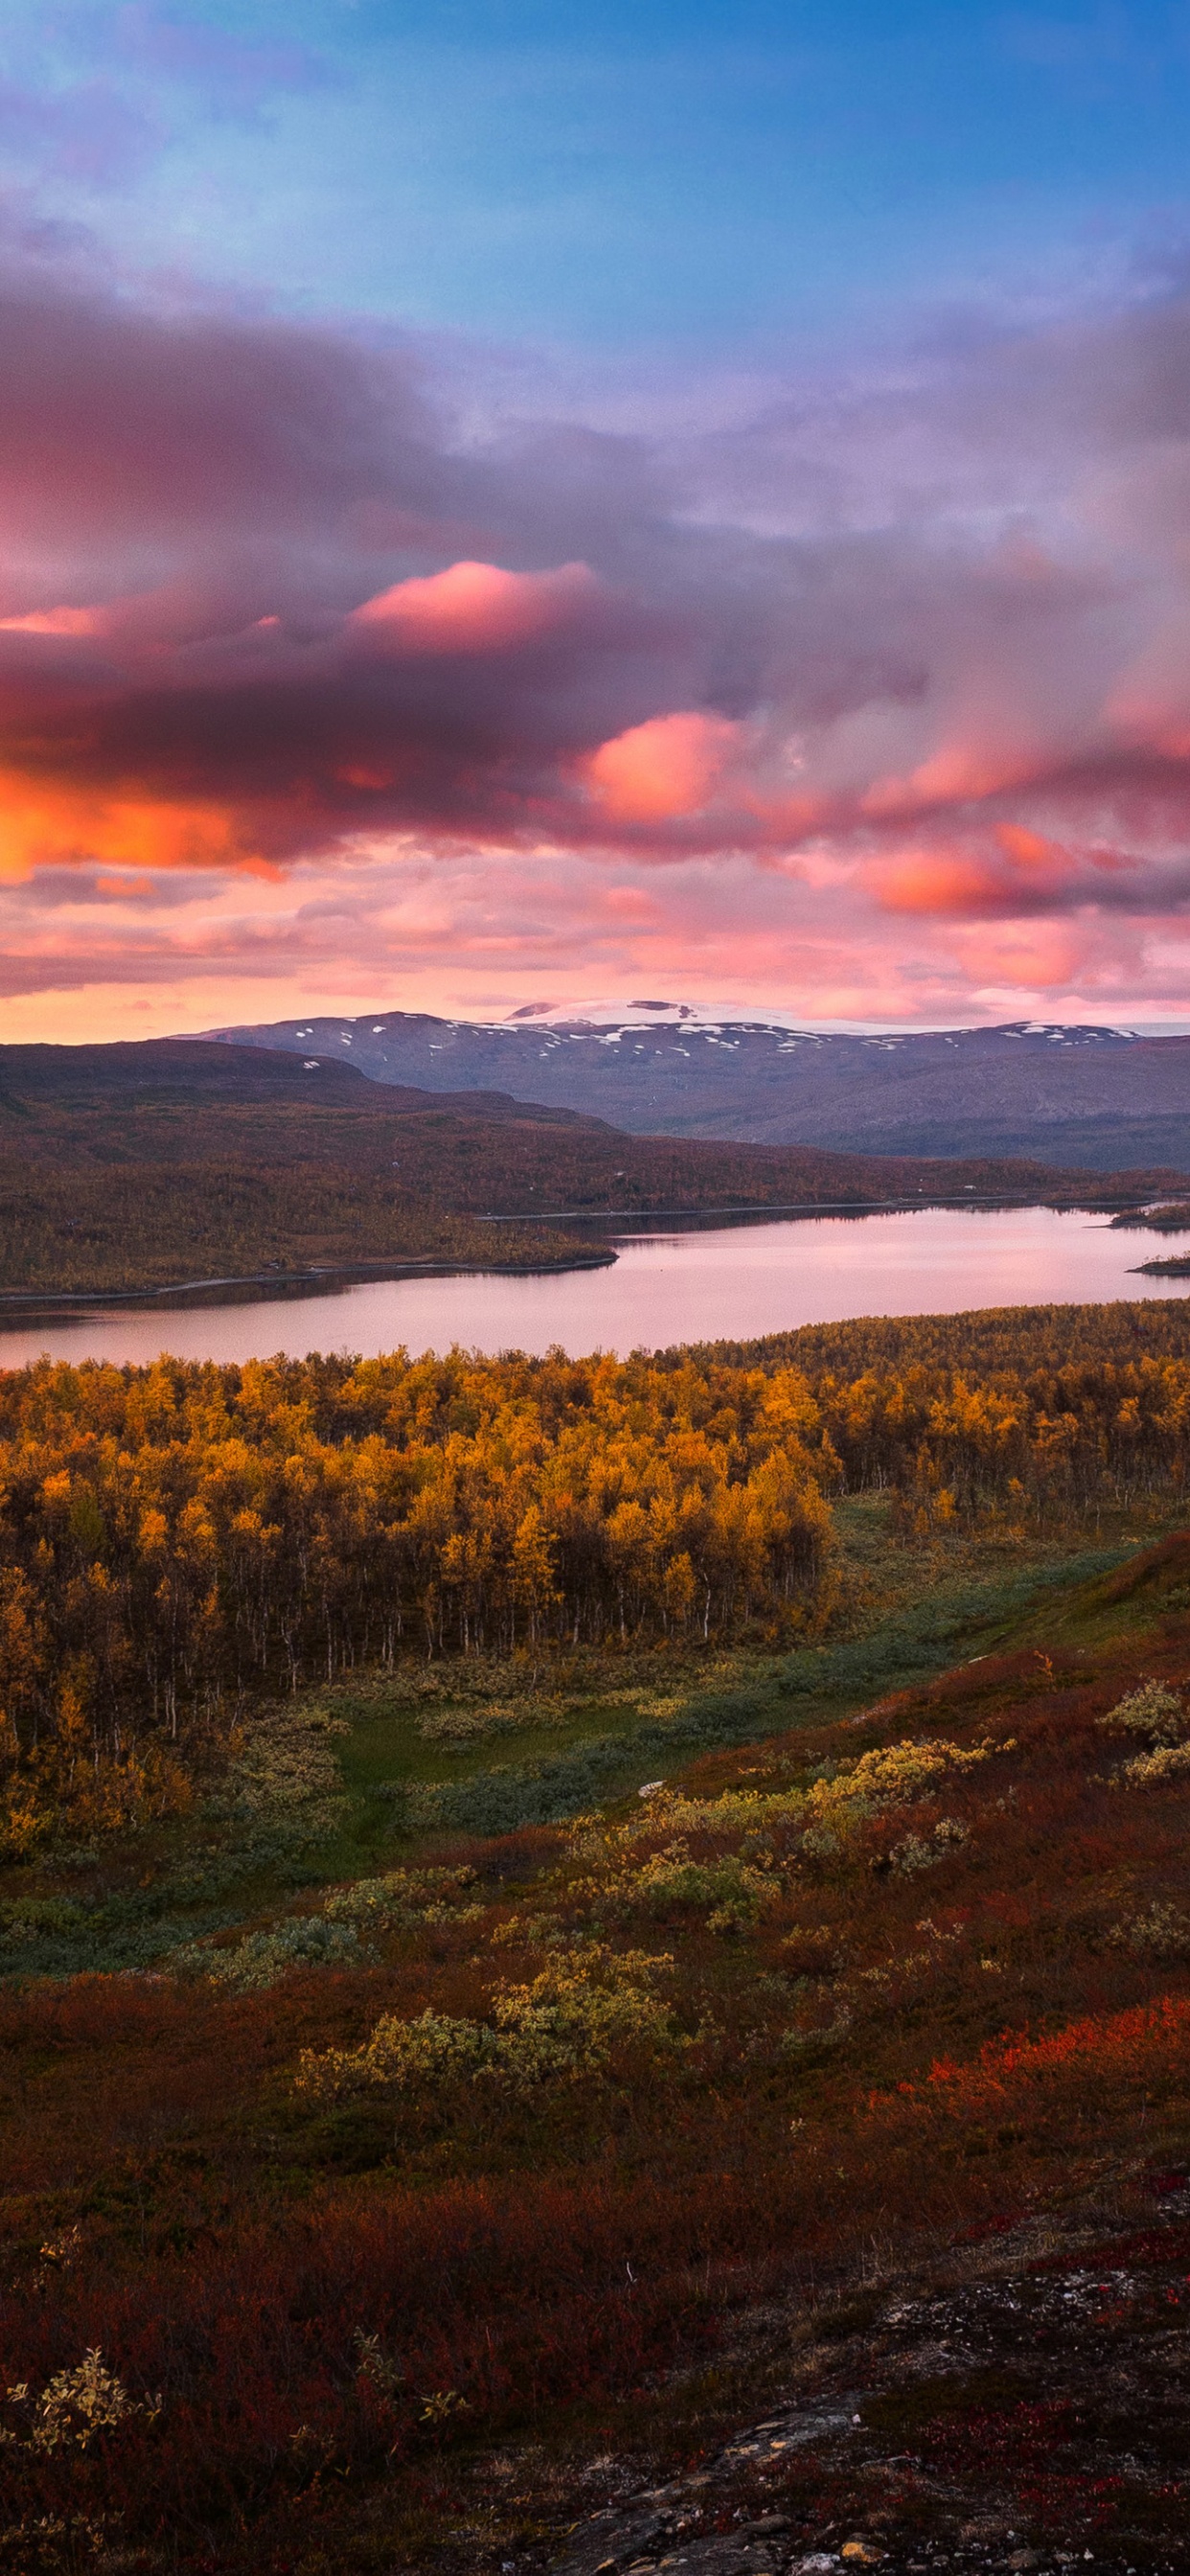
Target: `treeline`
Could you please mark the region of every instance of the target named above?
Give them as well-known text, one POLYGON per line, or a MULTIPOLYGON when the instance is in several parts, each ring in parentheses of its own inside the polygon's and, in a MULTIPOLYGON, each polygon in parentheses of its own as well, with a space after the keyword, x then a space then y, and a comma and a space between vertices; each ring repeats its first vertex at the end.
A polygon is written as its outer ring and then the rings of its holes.
POLYGON ((1190 1362, 1147 1359, 1119 1362, 1073 1359, 1060 1366, 981 1379, 970 1372, 919 1367, 888 1375, 873 1370, 855 1379, 822 1378, 816 1389, 821 1415, 850 1491, 891 1488, 916 1530, 986 1515, 1039 1526, 1063 1524, 1103 1504, 1185 1495, 1190 1474, 1190 1362))
POLYGON ((72 1170, 0 1162, 0 1290, 11 1300, 86 1294, 111 1295, 211 1279, 250 1280, 270 1270, 296 1275, 313 1266, 436 1264, 446 1269, 547 1268, 591 1257, 591 1245, 573 1242, 559 1230, 509 1224, 498 1229, 425 1203, 412 1204, 394 1181, 311 1163, 268 1168, 197 1160, 172 1164, 83 1164, 72 1170))
POLYGON ((825 1374, 850 1379, 866 1372, 900 1373, 908 1369, 964 1370, 1011 1380, 1036 1369, 1058 1370, 1072 1359, 1112 1363, 1141 1358, 1190 1359, 1190 1298, 1182 1296, 1093 1304, 1044 1304, 903 1317, 875 1315, 805 1326, 747 1341, 721 1341, 693 1346, 690 1353, 657 1354, 678 1364, 689 1355, 701 1365, 715 1363, 738 1369, 800 1369, 816 1384, 825 1374))
POLYGON ((130 1803, 179 1794, 174 1748, 202 1728, 222 1732, 244 1699, 413 1647, 425 1654, 676 1633, 722 1635, 757 1617, 785 1633, 816 1601, 831 1519, 820 1481, 838 1472, 800 1377, 564 1361, 396 1358, 360 1363, 316 1358, 228 1368, 163 1361, 149 1370, 42 1365, 0 1378, 0 1693, 10 1785, 9 1846, 34 1832, 48 1801, 130 1803))
POLYGON ((573 1362, 563 1357, 272 1361, 238 1368, 163 1360, 148 1370, 43 1364, 0 1378, 0 1701, 10 1786, 9 1846, 35 1831, 50 1802, 125 1805, 183 1794, 182 1762, 197 1730, 221 1735, 250 1700, 370 1660, 648 1638, 793 1637, 830 1602, 830 1498, 847 1492, 890 1491, 904 1526, 925 1533, 961 1520, 1058 1527, 1105 1505, 1181 1498, 1190 1478, 1190 1363, 1183 1307, 1047 1311, 886 1327, 904 1343, 893 1360, 862 1348, 863 1327, 833 1327, 833 1359, 867 1356, 867 1366, 797 1366, 768 1344, 738 1362, 694 1350, 573 1362), (1151 1320, 1149 1349, 1132 1350, 1135 1319, 1151 1320))
POLYGON ((938 1316, 857 1319, 805 1328, 748 1344, 716 1344, 681 1356, 704 1366, 803 1374, 847 1491, 891 1490, 915 1526, 989 1515, 1051 1525, 1105 1505, 1185 1495, 1190 1474, 1190 1302, 1172 1299, 1102 1305, 996 1309, 938 1316))

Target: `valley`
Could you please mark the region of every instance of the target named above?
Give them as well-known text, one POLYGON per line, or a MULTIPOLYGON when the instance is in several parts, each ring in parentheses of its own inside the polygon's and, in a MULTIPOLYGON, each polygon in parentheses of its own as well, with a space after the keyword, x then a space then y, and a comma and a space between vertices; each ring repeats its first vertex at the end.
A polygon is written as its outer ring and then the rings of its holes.
POLYGON ((595 1266, 613 1255, 565 1229, 565 1216, 692 1214, 985 1201, 1110 1209, 1172 1196, 1180 1182, 1176 1169, 1064 1170, 1004 1157, 947 1161, 627 1134, 590 1115, 493 1091, 447 1092, 378 1084, 349 1064, 298 1061, 284 1051, 162 1040, 97 1048, 0 1048, 0 1298, 6 1306, 174 1291, 189 1295, 421 1270, 547 1269, 595 1266))
POLYGON ((7 1858, 0 1883, 6 2514, 0 2563, 19 2571, 438 2571, 691 2569, 718 2576, 855 2565, 1102 2565, 1158 2572, 1180 2564, 1187 2394, 1177 2361, 1190 2129, 1190 1915, 1185 1874, 1190 1654, 1190 1330, 1173 1302, 850 1324, 625 1363, 280 1361, 248 1368, 32 1369, 0 1380, 7 1858))

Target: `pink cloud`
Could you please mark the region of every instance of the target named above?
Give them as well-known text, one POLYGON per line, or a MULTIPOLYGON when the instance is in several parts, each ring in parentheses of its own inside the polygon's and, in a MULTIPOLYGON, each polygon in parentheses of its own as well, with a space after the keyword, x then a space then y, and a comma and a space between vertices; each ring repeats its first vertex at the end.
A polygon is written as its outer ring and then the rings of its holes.
POLYGON ((174 991, 180 976, 305 982, 409 969, 446 1001, 490 957, 515 986, 580 966, 589 990, 751 987, 813 1015, 960 1017, 984 989, 1164 996, 1189 952, 1178 927, 1190 902, 1190 636, 1179 589, 1190 554, 1190 469, 1174 471, 1159 388, 1190 330, 1190 297, 1091 327, 967 337, 923 361, 921 385, 836 388, 822 410, 797 386, 735 432, 630 437, 542 419, 484 446, 435 393, 434 356, 266 318, 138 305, 42 261, 34 271, 0 263, 0 335, 18 352, 0 423, 0 761, 6 952, 23 990, 94 980, 98 918, 112 975, 174 991))
POLYGON ((742 726, 696 712, 683 712, 651 719, 602 744, 584 764, 585 781, 603 813, 613 822, 634 823, 664 822, 703 812, 745 740, 742 726))
POLYGON ((348 624, 392 650, 424 654, 484 653, 511 649, 540 640, 569 624, 600 597, 600 586, 587 565, 575 561, 543 573, 516 573, 479 561, 460 561, 431 576, 405 579, 368 600, 353 612, 348 624))
POLYGON ((960 738, 944 742, 908 776, 881 776, 865 789, 860 799, 862 813, 873 818, 894 820, 940 808, 982 803, 1027 784, 1050 765, 1053 753, 1046 745, 1004 742, 994 746, 960 738))
POLYGON ((0 633, 24 634, 62 638, 92 637, 104 631, 107 621, 105 613, 102 609, 87 607, 58 607, 49 611, 33 612, 25 615, 0 619, 0 633))
POLYGON ((346 854, 325 869, 307 861, 275 880, 160 878, 157 905, 136 881, 94 883, 75 870, 44 879, 0 892, 0 985, 11 1035, 60 1037, 67 994, 72 1029, 113 1035, 292 1015, 317 1003, 357 1011, 373 1006, 496 1015, 527 1001, 641 991, 781 1006, 810 1020, 832 1017, 954 1025, 964 1018, 1031 1016, 1045 992, 1072 1018, 1135 1017, 1178 1009, 1190 970, 1190 925, 1162 919, 1140 934, 1117 920, 971 922, 920 917, 908 945, 854 883, 815 894, 775 873, 759 877, 748 858, 686 860, 649 874, 643 905, 628 862, 594 868, 579 854, 506 855, 409 847, 404 853, 346 854))

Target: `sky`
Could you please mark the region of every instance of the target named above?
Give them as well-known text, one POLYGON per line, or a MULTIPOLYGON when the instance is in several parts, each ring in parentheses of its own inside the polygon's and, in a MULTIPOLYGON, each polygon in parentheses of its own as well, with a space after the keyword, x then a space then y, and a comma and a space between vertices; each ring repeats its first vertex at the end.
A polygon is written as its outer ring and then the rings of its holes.
POLYGON ((1066 0, 998 8, 961 0, 361 0, 6 0, 0 39, 0 1034, 9 1039, 115 1038, 380 1006, 497 1018, 523 1006, 640 993, 869 1028, 1051 1019, 1190 1025, 1190 0, 1066 0))

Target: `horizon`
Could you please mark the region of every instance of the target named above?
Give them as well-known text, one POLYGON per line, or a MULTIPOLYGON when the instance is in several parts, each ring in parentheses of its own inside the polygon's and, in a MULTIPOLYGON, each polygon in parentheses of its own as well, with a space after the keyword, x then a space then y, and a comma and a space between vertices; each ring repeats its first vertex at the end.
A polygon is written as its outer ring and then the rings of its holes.
MULTIPOLYGON (((1013 1031, 1031 1035, 1054 1035, 1081 1030, 1123 1039, 1170 1037, 1190 1039, 1190 1019, 1134 1023, 1037 1019, 899 1022, 895 1024, 817 1019, 757 1003, 721 1007, 687 1006, 686 1026, 694 1029, 733 1026, 811 1035, 903 1040, 919 1036, 984 1034, 1013 1031)), ((196 1037, 232 1041, 239 1031, 271 1026, 286 1028, 299 1021, 369 1023, 380 1013, 385 1020, 428 1017, 444 1026, 527 1033, 546 1027, 601 1027, 670 1028, 683 1023, 659 1016, 662 1008, 677 1012, 683 1005, 658 1006, 647 1018, 637 1016, 647 1005, 609 1002, 568 1007, 543 1004, 515 1007, 499 1017, 436 1012, 423 1005, 412 1011, 396 1005, 379 1005, 364 1012, 332 1010, 319 1006, 287 1014, 272 1023, 240 1021, 215 1027, 168 1029, 154 1035, 182 1042, 196 1037)))

